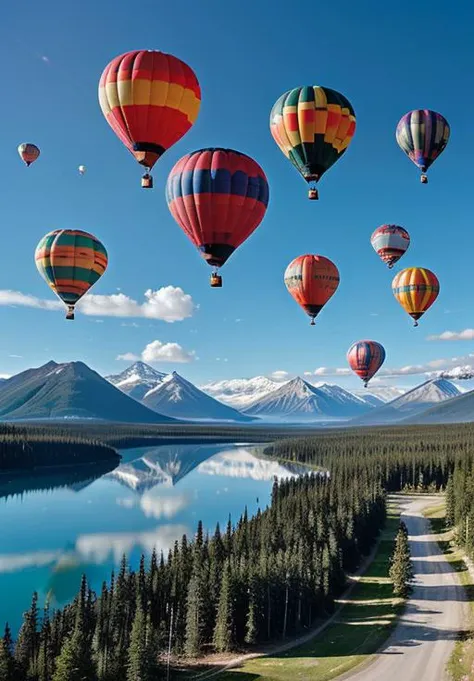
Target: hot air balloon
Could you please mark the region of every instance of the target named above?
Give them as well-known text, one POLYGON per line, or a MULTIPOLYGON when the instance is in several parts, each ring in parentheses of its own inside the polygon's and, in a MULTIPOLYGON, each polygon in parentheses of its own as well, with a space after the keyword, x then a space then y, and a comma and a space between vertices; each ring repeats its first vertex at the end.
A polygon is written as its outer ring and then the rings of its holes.
POLYGON ((25 163, 27 167, 37 160, 40 155, 40 149, 35 145, 31 143, 23 143, 18 146, 18 152, 21 158, 25 163))
POLYGON ((393 268, 394 264, 399 260, 408 248, 410 244, 410 237, 407 231, 402 227, 395 225, 384 224, 376 229, 371 236, 371 245, 384 263, 388 265, 389 269, 393 268))
POLYGON ((85 174, 86 170, 86 167, 83 165, 79 165, 78 169, 79 173, 81 176, 85 174))
POLYGON ((108 260, 107 251, 101 242, 93 235, 84 231, 63 229, 52 231, 43 237, 36 248, 35 257, 37 269, 50 287, 66 305, 68 309, 66 319, 74 320, 74 307, 79 300, 106 271, 108 260))
POLYGON ((395 297, 403 308, 415 321, 414 326, 418 326, 418 319, 430 308, 437 298, 439 293, 440 287, 439 282, 435 274, 426 268, 413 267, 402 270, 394 278, 392 284, 392 290, 395 297))
POLYGON ((167 180, 166 197, 170 211, 178 224, 211 267, 215 268, 211 278, 211 287, 222 287, 222 279, 216 269, 221 268, 234 251, 251 235, 261 222, 265 214, 269 199, 269 188, 265 174, 259 164, 247 155, 231 149, 208 148, 195 151, 182 157, 173 168, 167 180))
POLYGON ((367 387, 369 381, 377 372, 383 364, 386 355, 384 347, 378 342, 370 340, 362 340, 352 344, 347 353, 347 359, 351 369, 364 381, 364 387, 367 387))
POLYGON ((307 254, 295 258, 288 266, 284 275, 284 282, 289 292, 296 301, 311 318, 311 325, 315 325, 314 319, 338 288, 340 279, 338 270, 335 264, 325 256, 307 254))
POLYGON ((450 134, 449 124, 441 114, 430 110, 413 110, 404 115, 398 123, 396 131, 396 140, 402 150, 421 171, 421 182, 426 184, 428 180, 426 173, 428 169, 445 148, 448 142, 450 134))
POLYGON ((158 51, 146 50, 139 50, 126 53, 113 59, 103 71, 99 85, 99 102, 103 113, 110 126, 140 164, 146 167, 147 171, 142 178, 142 188, 153 188, 153 182, 150 170, 165 151, 182 138, 195 122, 199 111, 201 99, 200 87, 196 76, 190 67, 178 58, 158 51))
POLYGON ((355 133, 356 120, 354 111, 349 101, 341 94, 334 90, 319 86, 306 86, 296 88, 284 93, 273 106, 270 116, 270 128, 272 136, 283 153, 293 164, 310 187, 308 197, 312 200, 319 199, 316 184, 327 170, 344 154, 355 133))

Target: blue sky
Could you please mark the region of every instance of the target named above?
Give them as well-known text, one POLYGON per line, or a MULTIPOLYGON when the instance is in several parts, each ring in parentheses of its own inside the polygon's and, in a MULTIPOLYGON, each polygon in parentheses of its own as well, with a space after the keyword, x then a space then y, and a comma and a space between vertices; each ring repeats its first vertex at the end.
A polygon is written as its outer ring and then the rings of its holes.
MULTIPOLYGON (((116 373, 128 365, 118 355, 140 355, 148 345, 148 357, 170 354, 190 362, 153 364, 163 370, 177 369, 195 383, 283 371, 302 374, 323 367, 347 367, 345 353, 353 341, 367 337, 383 343, 387 352, 385 367, 397 370, 408 365, 439 369, 469 362, 473 340, 429 341, 428 337, 472 328, 472 177, 471 173, 473 92, 470 82, 474 53, 470 32, 474 11, 465 3, 453 10, 439 2, 418 1, 405 13, 392 3, 350 2, 308 4, 299 0, 290 5, 262 0, 179 2, 142 0, 138 3, 87 0, 77 3, 44 0, 40 3, 9 3, 2 13, 3 104, 0 131, 0 216, 5 248, 0 276, 0 373, 10 374, 44 362, 81 359, 102 373, 116 373), (253 156, 266 172, 270 186, 270 204, 262 225, 223 267, 224 288, 212 291, 208 283, 210 270, 170 216, 164 196, 165 179, 176 161, 188 151, 209 146, 231 147, 253 156), (97 99, 97 84, 103 68, 114 56, 132 49, 157 49, 177 55, 194 69, 202 87, 202 105, 196 125, 156 164, 154 191, 140 190, 141 169, 104 121, 97 99), (282 92, 302 84, 322 84, 344 93, 355 107, 358 128, 347 154, 322 178, 318 203, 306 200, 306 185, 275 144, 268 129, 269 110, 282 92), (170 303, 172 317, 192 315, 174 323, 137 316, 144 312, 122 298, 123 317, 77 314, 75 323, 65 322, 63 312, 10 303, 42 304, 56 299, 36 271, 33 251, 43 234, 55 228, 80 228, 98 235, 109 251, 109 268, 92 293, 109 297, 119 292, 142 305, 145 291, 171 286, 183 289, 160 292, 154 310, 170 303), (397 223, 409 230, 413 242, 399 266, 425 266, 437 273, 442 293, 416 329, 391 294, 392 273, 378 260, 369 243, 371 232, 382 223, 397 223), (451 139, 445 152, 431 169, 429 185, 421 186, 416 168, 397 147, 394 134, 398 119, 411 108, 438 109, 451 124, 451 139), (310 252, 325 255, 338 264, 341 286, 313 326, 284 288, 283 271, 295 256, 310 252), (43 155, 29 170, 20 161, 15 147, 22 141, 38 143, 43 155), (80 178, 77 165, 86 164, 88 174, 80 178)), ((421 381, 423 375, 407 371, 394 381, 407 386, 421 381)), ((338 383, 359 388, 359 379, 342 377, 338 383)))

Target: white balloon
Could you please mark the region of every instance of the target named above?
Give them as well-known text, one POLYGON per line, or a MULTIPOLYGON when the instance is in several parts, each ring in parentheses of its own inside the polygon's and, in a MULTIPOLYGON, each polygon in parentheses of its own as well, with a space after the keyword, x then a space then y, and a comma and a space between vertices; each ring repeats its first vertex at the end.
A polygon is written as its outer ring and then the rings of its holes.
POLYGON ((83 165, 80 165, 78 169, 80 174, 83 175, 85 173, 86 169, 87 168, 83 165))

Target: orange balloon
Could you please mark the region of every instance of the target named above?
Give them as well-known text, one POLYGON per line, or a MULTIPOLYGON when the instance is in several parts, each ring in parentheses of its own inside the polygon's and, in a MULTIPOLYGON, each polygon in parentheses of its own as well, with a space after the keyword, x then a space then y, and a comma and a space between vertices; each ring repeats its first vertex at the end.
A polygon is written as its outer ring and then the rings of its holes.
POLYGON ((394 278, 392 282, 392 292, 397 300, 403 308, 415 321, 414 326, 418 326, 418 320, 432 305, 438 297, 440 286, 439 282, 435 274, 428 269, 417 267, 405 269, 398 273, 394 278))
POLYGON ((296 301, 311 318, 311 325, 314 325, 314 320, 324 306, 337 290, 340 279, 339 272, 335 264, 325 256, 307 254, 298 257, 289 264, 285 272, 284 281, 289 292, 296 301))

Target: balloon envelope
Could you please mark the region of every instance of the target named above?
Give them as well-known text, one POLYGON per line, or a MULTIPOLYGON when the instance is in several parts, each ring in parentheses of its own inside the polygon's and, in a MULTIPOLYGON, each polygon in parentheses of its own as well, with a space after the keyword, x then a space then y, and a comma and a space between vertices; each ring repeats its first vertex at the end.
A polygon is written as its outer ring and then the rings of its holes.
POLYGON ((415 326, 418 326, 417 320, 430 308, 437 298, 439 293, 440 287, 439 282, 435 274, 426 268, 413 267, 405 269, 398 273, 394 278, 392 284, 392 290, 395 297, 403 308, 415 321, 415 326))
POLYGON ((211 267, 221 267, 235 250, 252 234, 264 217, 269 199, 269 188, 265 174, 259 164, 247 155, 231 149, 215 148, 208 148, 195 151, 181 158, 173 168, 168 178, 166 188, 166 197, 169 209, 177 223, 192 242, 199 250, 201 255, 211 267))
POLYGON ((304 86, 286 92, 275 102, 270 115, 270 128, 272 136, 283 153, 292 163, 307 182, 317 182, 328 169, 344 154, 355 133, 356 120, 354 111, 349 101, 341 94, 334 90, 319 86, 304 86))
POLYGON ((52 231, 43 237, 36 248, 35 257, 37 269, 53 291, 71 310, 79 300, 105 272, 108 262, 107 251, 101 242, 92 234, 79 230, 65 230, 52 231))
POLYGON ((99 102, 103 113, 107 121, 116 134, 140 164, 151 169, 161 155, 181 138, 193 125, 198 115, 201 99, 200 87, 196 76, 190 67, 178 58, 158 51, 146 50, 137 50, 120 55, 111 61, 102 73, 99 85, 99 102))
POLYGON ((40 154, 40 149, 35 145, 31 143, 21 143, 18 148, 18 152, 21 158, 27 166, 31 165, 35 161, 36 161, 40 154))
POLYGON ((443 116, 436 111, 427 110, 413 110, 404 115, 398 123, 396 131, 396 139, 399 146, 415 165, 424 173, 444 150, 448 142, 450 134, 449 124, 443 116))
POLYGON ((289 292, 295 300, 310 317, 314 326, 314 319, 328 301, 334 294, 338 287, 340 279, 338 270, 335 264, 325 256, 308 254, 295 258, 288 266, 284 275, 284 282, 289 292))
POLYGON ((386 355, 384 347, 378 342, 370 340, 362 340, 352 344, 347 353, 347 359, 351 369, 364 381, 365 387, 369 381, 373 377, 383 364, 386 355))
POLYGON ((408 248, 410 244, 410 237, 407 231, 402 227, 395 225, 384 224, 376 229, 371 236, 371 244, 378 255, 390 268, 399 260, 408 248))

